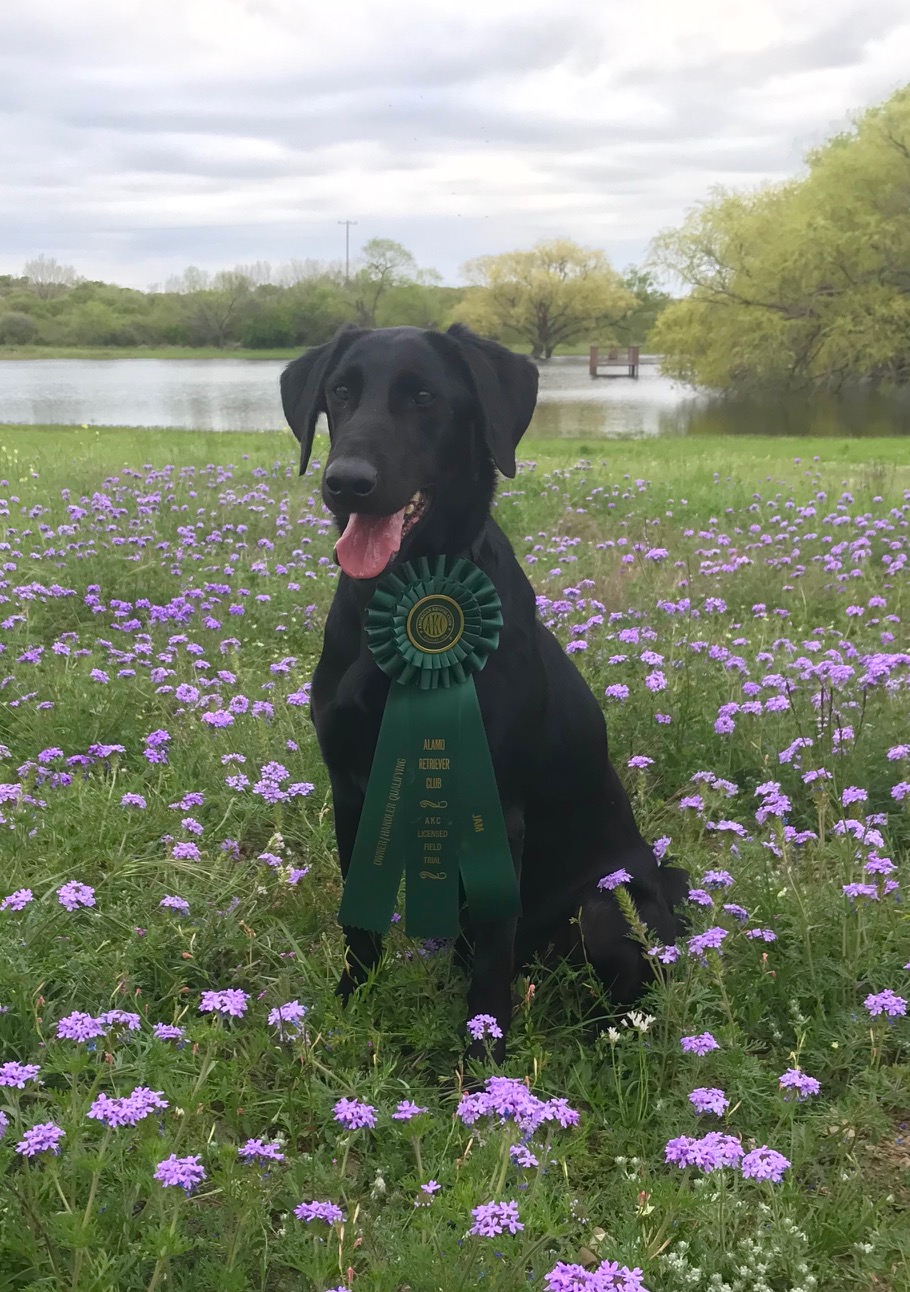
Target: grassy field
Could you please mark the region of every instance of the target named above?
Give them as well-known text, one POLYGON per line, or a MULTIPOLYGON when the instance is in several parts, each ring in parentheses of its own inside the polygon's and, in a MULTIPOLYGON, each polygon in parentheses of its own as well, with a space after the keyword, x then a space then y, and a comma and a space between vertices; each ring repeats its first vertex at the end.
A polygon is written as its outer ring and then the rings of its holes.
POLYGON ((0 1289, 435 1292, 604 1292, 839 1292, 910 1287, 910 929, 902 891, 910 831, 910 656, 907 652, 910 467, 900 440, 687 440, 527 444, 518 478, 504 483, 496 509, 539 594, 541 611, 605 705, 614 759, 630 787, 644 831, 692 875, 691 933, 674 948, 650 947, 660 979, 637 1013, 596 1037, 584 1021, 599 995, 585 974, 535 971, 518 981, 505 1078, 481 1106, 463 1101, 464 987, 446 947, 413 945, 394 929, 376 982, 343 1012, 332 994, 340 968, 339 893, 327 783, 307 717, 307 691, 336 574, 316 477, 297 479, 291 436, 0 427, 0 652, 0 1111, 0 1289), (494 1201, 518 1218, 485 1224, 471 1212, 494 1201), (409 1119, 394 1116, 404 1100, 427 1110, 409 1119))

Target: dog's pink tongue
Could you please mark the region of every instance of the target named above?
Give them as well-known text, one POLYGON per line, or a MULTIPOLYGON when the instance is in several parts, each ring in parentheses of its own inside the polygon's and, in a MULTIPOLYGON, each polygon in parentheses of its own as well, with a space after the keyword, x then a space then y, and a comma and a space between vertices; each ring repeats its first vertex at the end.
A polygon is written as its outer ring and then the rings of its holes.
POLYGON ((352 578, 363 579, 375 578, 381 574, 400 548, 405 508, 389 516, 376 516, 353 512, 335 548, 335 555, 342 570, 352 578))

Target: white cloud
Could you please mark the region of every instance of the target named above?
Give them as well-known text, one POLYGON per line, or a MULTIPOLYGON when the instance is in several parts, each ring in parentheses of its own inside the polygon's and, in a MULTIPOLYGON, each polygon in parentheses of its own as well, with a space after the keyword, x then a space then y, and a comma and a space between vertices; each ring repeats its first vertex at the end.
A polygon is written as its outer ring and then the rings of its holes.
POLYGON ((546 0, 346 0, 344 7, 307 0, 83 0, 66 8, 53 0, 32 0, 5 18, 0 73, 0 271, 18 271, 25 258, 43 251, 73 263, 84 273, 142 286, 192 262, 211 268, 260 258, 337 257, 344 241, 337 219, 355 219, 354 243, 374 235, 397 238, 454 282, 463 260, 560 234, 605 246, 619 265, 642 255, 649 238, 717 184, 751 185, 795 171, 805 150, 845 124, 848 113, 883 98, 905 79, 910 60, 910 23, 899 0, 637 0, 546 0))

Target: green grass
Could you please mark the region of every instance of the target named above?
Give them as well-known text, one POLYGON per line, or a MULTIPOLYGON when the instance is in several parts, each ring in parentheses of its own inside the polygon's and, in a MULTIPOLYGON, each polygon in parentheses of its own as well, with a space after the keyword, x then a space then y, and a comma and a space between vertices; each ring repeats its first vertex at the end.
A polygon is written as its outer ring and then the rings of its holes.
POLYGON ((910 764, 885 752, 907 742, 906 571, 909 469, 899 440, 528 442, 518 478, 503 483, 497 508, 561 641, 587 643, 573 657, 606 709, 612 749, 647 837, 671 836, 670 856, 698 881, 708 868, 730 870, 736 882, 711 911, 693 907, 693 933, 718 924, 728 930, 722 954, 680 955, 641 1004, 646 1016, 596 1037, 586 1018, 604 1002, 588 974, 536 967, 518 981, 506 1074, 579 1110, 578 1127, 545 1126, 530 1142, 539 1168, 510 1165, 516 1128, 459 1120, 465 986, 447 953, 420 955, 397 927, 372 987, 341 1011, 332 991, 341 967, 337 874, 327 780, 299 692, 312 673, 334 582, 314 478, 297 479, 290 435, 0 426, 0 511, 7 530, 0 560, 0 742, 9 748, 0 781, 21 786, 26 799, 0 801, 1 897, 28 886, 35 900, 0 917, 0 1060, 40 1064, 39 1080, 0 1090, 9 1127, 0 1142, 0 1285, 5 1289, 255 1289, 372 1292, 540 1291, 557 1260, 640 1266, 648 1292, 839 1292, 910 1287, 910 1021, 869 1017, 862 1000, 887 988, 907 997, 910 930, 900 895, 850 903, 841 886, 861 880, 868 851, 835 831, 845 786, 867 791, 846 814, 888 813, 878 852, 906 871, 910 814, 890 793, 910 764), (665 1163, 667 1140, 713 1129, 780 1151, 792 1163, 779 1184, 665 1163), (170 1107, 132 1127, 109 1130, 85 1115, 100 1092, 122 1097, 140 1085, 162 1092, 170 1107), (93 1049, 55 1036, 61 1017, 118 1008, 142 1016, 136 1035, 107 1035, 93 1049), (515 1198, 525 1230, 487 1240, 467 1235, 473 1206, 515 1198), (153 1181, 155 1165, 170 1154, 198 1155, 208 1178, 189 1196, 153 1181), (776 817, 756 823, 757 786, 772 779, 792 800, 787 823, 820 836, 796 845, 776 817), (271 761, 314 790, 273 806, 251 788, 271 761), (223 1022, 198 1012, 200 992, 231 987, 250 993, 247 1016, 223 1022), (378 1129, 345 1133, 331 1113, 339 1098, 360 1098, 378 1109, 378 1129), (25 1129, 49 1121, 66 1131, 59 1156, 15 1152, 25 1129), (308 1007, 306 1035, 282 1043, 267 1011, 294 999, 308 1007), (795 1064, 821 1082, 821 1094, 801 1104, 784 1100, 777 1077, 795 1064), (748 703, 753 682, 762 698, 787 696, 779 711, 736 712, 730 735, 714 729, 722 705, 748 703), (696 1118, 687 1095, 700 1086, 722 1088, 731 1102, 724 1119, 696 1118), (239 702, 225 731, 208 728, 191 691, 180 687, 239 702), (237 1159, 248 1137, 280 1141, 285 1160, 264 1169, 237 1159), (292 1209, 315 1198, 341 1206, 344 1225, 304 1224, 292 1209), (55 891, 71 879, 95 888, 96 907, 65 912, 55 891), (751 940, 720 903, 739 903, 776 941, 751 940), (681 1052, 680 1037, 711 1030, 721 1049, 701 1059, 681 1052), (84 767, 40 752, 83 755, 95 741, 125 747, 84 767), (145 736, 168 730, 167 763, 146 760, 145 736), (691 781, 700 770, 738 784, 734 798, 691 781), (389 1115, 404 1098, 430 1109, 416 1124, 389 1115), (184 1047, 153 1038, 157 1021, 186 1028, 184 1047), (816 766, 833 776, 819 793, 801 779, 816 766), (158 907, 165 893, 186 899, 188 916, 158 907), (815 741, 784 763, 777 756, 799 737, 815 741), (199 860, 175 854, 174 842, 196 843, 199 860), (659 667, 667 685, 652 693, 644 678, 659 667), (643 773, 626 769, 633 754, 655 760, 643 773), (443 1187, 428 1204, 419 1186, 432 1178, 443 1187), (752 838, 707 827, 727 819, 752 838), (120 805, 125 792, 143 796, 145 809, 120 805), (704 814, 679 804, 699 790, 704 814), (821 680, 809 668, 841 664, 821 680), (603 693, 627 685, 625 703, 603 693))

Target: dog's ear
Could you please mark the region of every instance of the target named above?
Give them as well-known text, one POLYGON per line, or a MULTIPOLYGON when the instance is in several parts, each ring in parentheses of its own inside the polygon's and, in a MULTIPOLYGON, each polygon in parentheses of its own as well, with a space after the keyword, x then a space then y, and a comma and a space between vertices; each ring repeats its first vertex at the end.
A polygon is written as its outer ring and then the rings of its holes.
POLYGON ((365 330, 354 327, 345 327, 340 330, 330 342, 312 348, 288 364, 281 374, 280 383, 281 399, 286 420, 301 446, 300 475, 305 473, 310 456, 315 429, 319 414, 326 411, 325 380, 332 365, 356 338, 365 334, 365 330))
POLYGON ((453 324, 445 334, 456 342, 460 354, 468 370, 482 414, 482 430, 493 460, 501 473, 509 478, 516 475, 515 449, 530 421, 536 405, 539 375, 536 367, 528 358, 514 353, 499 343, 477 336, 462 324, 453 324))

